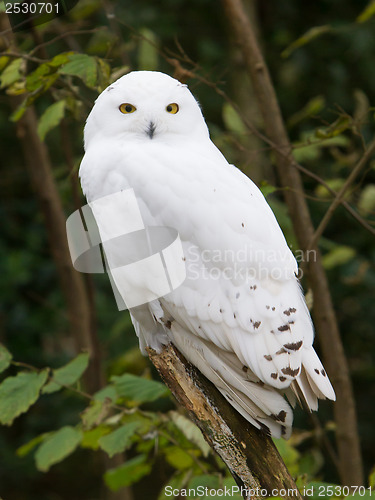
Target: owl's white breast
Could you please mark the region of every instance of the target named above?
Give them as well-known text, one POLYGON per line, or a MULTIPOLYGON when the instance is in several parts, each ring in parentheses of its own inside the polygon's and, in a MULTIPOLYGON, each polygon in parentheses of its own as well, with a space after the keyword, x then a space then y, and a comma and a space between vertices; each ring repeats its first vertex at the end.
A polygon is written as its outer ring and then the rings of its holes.
POLYGON ((152 140, 128 141, 106 140, 91 144, 87 151, 80 168, 81 183, 88 201, 128 188, 134 188, 145 225, 164 225, 176 228, 180 235, 182 241, 188 241, 201 248, 224 253, 224 249, 231 248, 235 253, 246 246, 266 255, 270 251, 275 254, 269 259, 272 266, 279 265, 290 273, 296 272, 296 264, 283 235, 271 210, 256 185, 237 169, 229 164, 210 140, 195 141, 191 143, 182 140, 177 136, 174 141, 172 136, 168 142, 152 140))

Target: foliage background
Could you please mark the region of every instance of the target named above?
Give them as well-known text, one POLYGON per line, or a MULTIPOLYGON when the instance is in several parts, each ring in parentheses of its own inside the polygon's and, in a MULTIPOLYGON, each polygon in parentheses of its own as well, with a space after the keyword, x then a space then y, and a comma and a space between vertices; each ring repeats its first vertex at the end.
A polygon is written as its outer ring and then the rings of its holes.
MULTIPOLYGON (((61 72, 48 90, 37 95, 34 103, 39 119, 50 105, 65 99, 64 119, 44 119, 45 138, 53 165, 53 173, 66 216, 75 211, 75 173, 83 154, 82 133, 85 119, 99 91, 122 73, 135 69, 156 69, 173 75, 172 57, 196 75, 187 82, 201 104, 214 141, 228 158, 262 186, 291 244, 295 241, 280 194, 267 147, 247 129, 228 101, 216 90, 223 91, 241 108, 243 116, 262 126, 241 57, 232 44, 225 16, 218 3, 207 0, 124 1, 117 3, 81 0, 68 14, 34 29, 16 33, 17 49, 24 55, 48 60, 68 50, 98 58, 95 77, 61 72), (73 173, 68 164, 67 151, 71 151, 73 173), (52 41, 33 53, 37 44, 52 41)), ((267 1, 246 4, 251 15, 255 16, 263 47, 298 161, 337 191, 361 155, 362 142, 374 137, 375 21, 371 16, 362 23, 358 18, 368 1, 348 0, 317 0, 307 8, 298 0, 285 2, 267 1), (302 35, 317 26, 326 26, 301 39, 302 35)), ((23 93, 25 77, 37 69, 39 62, 25 58, 17 79, 2 85, 0 116, 1 151, 0 340, 11 351, 16 360, 37 367, 59 367, 77 355, 77 343, 69 328, 66 307, 48 244, 44 222, 26 170, 14 123, 10 121, 12 96, 23 93)), ((375 247, 373 235, 339 207, 320 241, 354 386, 366 477, 375 463, 375 431, 373 420, 375 393, 374 291, 375 281, 375 247)), ((20 458, 14 451, 38 435, 67 426, 76 426, 89 402, 83 396, 68 390, 44 396, 10 427, 0 427, 0 496, 9 499, 112 498, 102 479, 102 472, 122 463, 107 462, 105 451, 81 448, 45 473, 36 469, 32 452, 20 458)), ((157 498, 164 483, 190 473, 186 483, 203 474, 227 476, 212 454, 206 458, 200 446, 191 446, 168 412, 174 408, 173 401, 166 397, 144 405, 156 418, 126 454, 131 458, 144 452, 151 467, 133 487, 134 498, 157 498), (178 449, 189 448, 188 459, 174 450, 169 439, 164 442, 159 431, 172 435, 178 449), (149 432, 157 433, 152 439, 143 437, 149 432)), ((149 363, 138 354, 137 342, 127 314, 118 312, 106 277, 94 277, 96 329, 106 378, 126 372, 157 378, 149 363)), ((338 483, 338 476, 321 443, 316 422, 297 409, 294 439, 283 451, 289 465, 302 481, 317 479, 338 483)), ((370 223, 375 221, 375 163, 372 159, 347 195, 347 201, 370 223)), ((307 176, 303 177, 314 224, 318 225, 332 198, 325 188, 307 176)), ((332 443, 331 406, 322 402, 318 418, 332 443)), ((4 53, 0 63, 3 75, 14 57, 4 60, 4 53)), ((20 367, 12 365, 3 376, 15 375, 20 367)), ((123 396, 122 405, 134 406, 130 396, 123 396)), ((117 498, 131 498, 127 488, 117 498)))

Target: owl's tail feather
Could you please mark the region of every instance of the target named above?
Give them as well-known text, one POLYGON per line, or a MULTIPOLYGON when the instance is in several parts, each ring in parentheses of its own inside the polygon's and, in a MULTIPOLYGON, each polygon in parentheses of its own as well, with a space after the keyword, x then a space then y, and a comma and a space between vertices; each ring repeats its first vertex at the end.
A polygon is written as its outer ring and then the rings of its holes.
POLYGON ((318 408, 318 399, 326 399, 335 400, 336 398, 334 390, 324 369, 322 364, 312 346, 303 353, 301 374, 291 383, 291 388, 299 401, 311 411, 316 411, 318 408))
POLYGON ((256 427, 275 437, 283 437, 287 438, 290 436, 293 417, 292 408, 278 390, 264 384, 248 369, 244 371, 238 367, 243 366, 234 354, 222 350, 213 344, 203 340, 180 326, 177 322, 173 322, 170 332, 171 340, 184 356, 192 362, 218 389, 233 407, 247 420, 256 427))

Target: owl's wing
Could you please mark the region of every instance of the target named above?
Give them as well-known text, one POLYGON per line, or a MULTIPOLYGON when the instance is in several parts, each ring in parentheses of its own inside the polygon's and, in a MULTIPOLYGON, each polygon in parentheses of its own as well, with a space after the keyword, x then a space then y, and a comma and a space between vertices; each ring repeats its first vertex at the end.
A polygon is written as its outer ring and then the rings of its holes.
MULTIPOLYGON (((259 427, 267 426, 273 435, 288 435, 292 420, 292 410, 281 394, 286 393, 293 402, 293 394, 310 409, 317 410, 317 398, 335 398, 334 392, 321 363, 312 346, 314 333, 310 317, 296 276, 297 266, 273 214, 258 189, 234 168, 230 177, 214 184, 221 195, 208 204, 213 193, 206 193, 206 199, 196 207, 191 205, 187 216, 191 226, 179 231, 183 242, 186 261, 187 278, 182 286, 160 299, 161 315, 154 314, 155 321, 164 324, 167 335, 189 360, 213 382, 236 409, 259 427), (247 188, 246 199, 243 194, 244 184, 247 188)), ((168 225, 174 223, 166 217, 162 222, 168 225)))
MULTIPOLYGON (((141 307, 147 308, 152 313, 148 325, 138 317, 133 317, 138 335, 152 345, 158 337, 156 329, 161 328, 165 336, 160 343, 172 342, 192 364, 196 366, 220 391, 229 402, 248 420, 256 426, 277 437, 290 435, 293 418, 292 408, 281 394, 286 394, 293 406, 296 398, 312 410, 317 410, 317 399, 327 397, 334 400, 334 393, 324 369, 311 344, 312 326, 302 298, 292 303, 295 307, 286 307, 281 301, 270 307, 268 316, 258 312, 259 321, 244 325, 244 317, 248 316, 249 309, 257 307, 249 297, 245 297, 243 304, 235 306, 220 293, 220 284, 216 283, 208 302, 208 295, 189 291, 184 285, 168 296, 141 307), (290 325, 288 329, 280 329, 276 326, 290 325)), ((251 293, 258 291, 258 287, 251 289, 251 293)))

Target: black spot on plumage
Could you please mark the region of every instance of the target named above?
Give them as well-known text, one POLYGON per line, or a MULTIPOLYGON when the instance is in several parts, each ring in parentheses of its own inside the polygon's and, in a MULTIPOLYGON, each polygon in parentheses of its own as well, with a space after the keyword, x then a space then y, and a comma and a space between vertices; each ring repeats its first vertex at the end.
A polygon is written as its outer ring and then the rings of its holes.
POLYGON ((277 420, 284 422, 285 422, 285 421, 287 414, 285 410, 281 410, 277 415, 277 420))
POLYGON ((320 374, 319 369, 314 369, 315 372, 319 375, 320 374))
POLYGON ((283 347, 277 351, 276 354, 276 355, 280 355, 286 353, 286 349, 285 351, 284 347, 283 347))
POLYGON ((283 382, 286 380, 286 377, 284 376, 280 376, 279 379, 282 383, 283 382))
POLYGON ((165 327, 168 329, 171 329, 171 321, 169 320, 168 319, 165 323, 165 327))
POLYGON ((289 367, 282 368, 281 370, 285 375, 289 375, 293 377, 297 376, 300 370, 300 368, 292 369, 292 368, 288 366, 289 367))
POLYGON ((253 323, 254 329, 258 329, 261 324, 261 321, 257 321, 253 323))
POLYGON ((271 373, 271 378, 276 379, 277 379, 278 375, 277 373, 271 373))
POLYGON ((326 377, 326 373, 324 369, 323 370, 322 368, 321 373, 323 376, 324 377, 326 377))
POLYGON ((282 332, 285 331, 290 330, 290 328, 289 324, 284 324, 286 325, 283 325, 279 327, 278 326, 278 330, 282 332))
POLYGON ((272 359, 273 359, 271 355, 264 355, 264 358, 268 361, 272 361, 272 359))
POLYGON ((282 312, 286 315, 289 316, 291 316, 289 315, 296 312, 296 308, 292 307, 282 312))
POLYGON ((303 345, 303 341, 302 340, 297 342, 292 343, 288 343, 284 344, 284 348, 293 351, 298 351, 301 347, 303 345))

